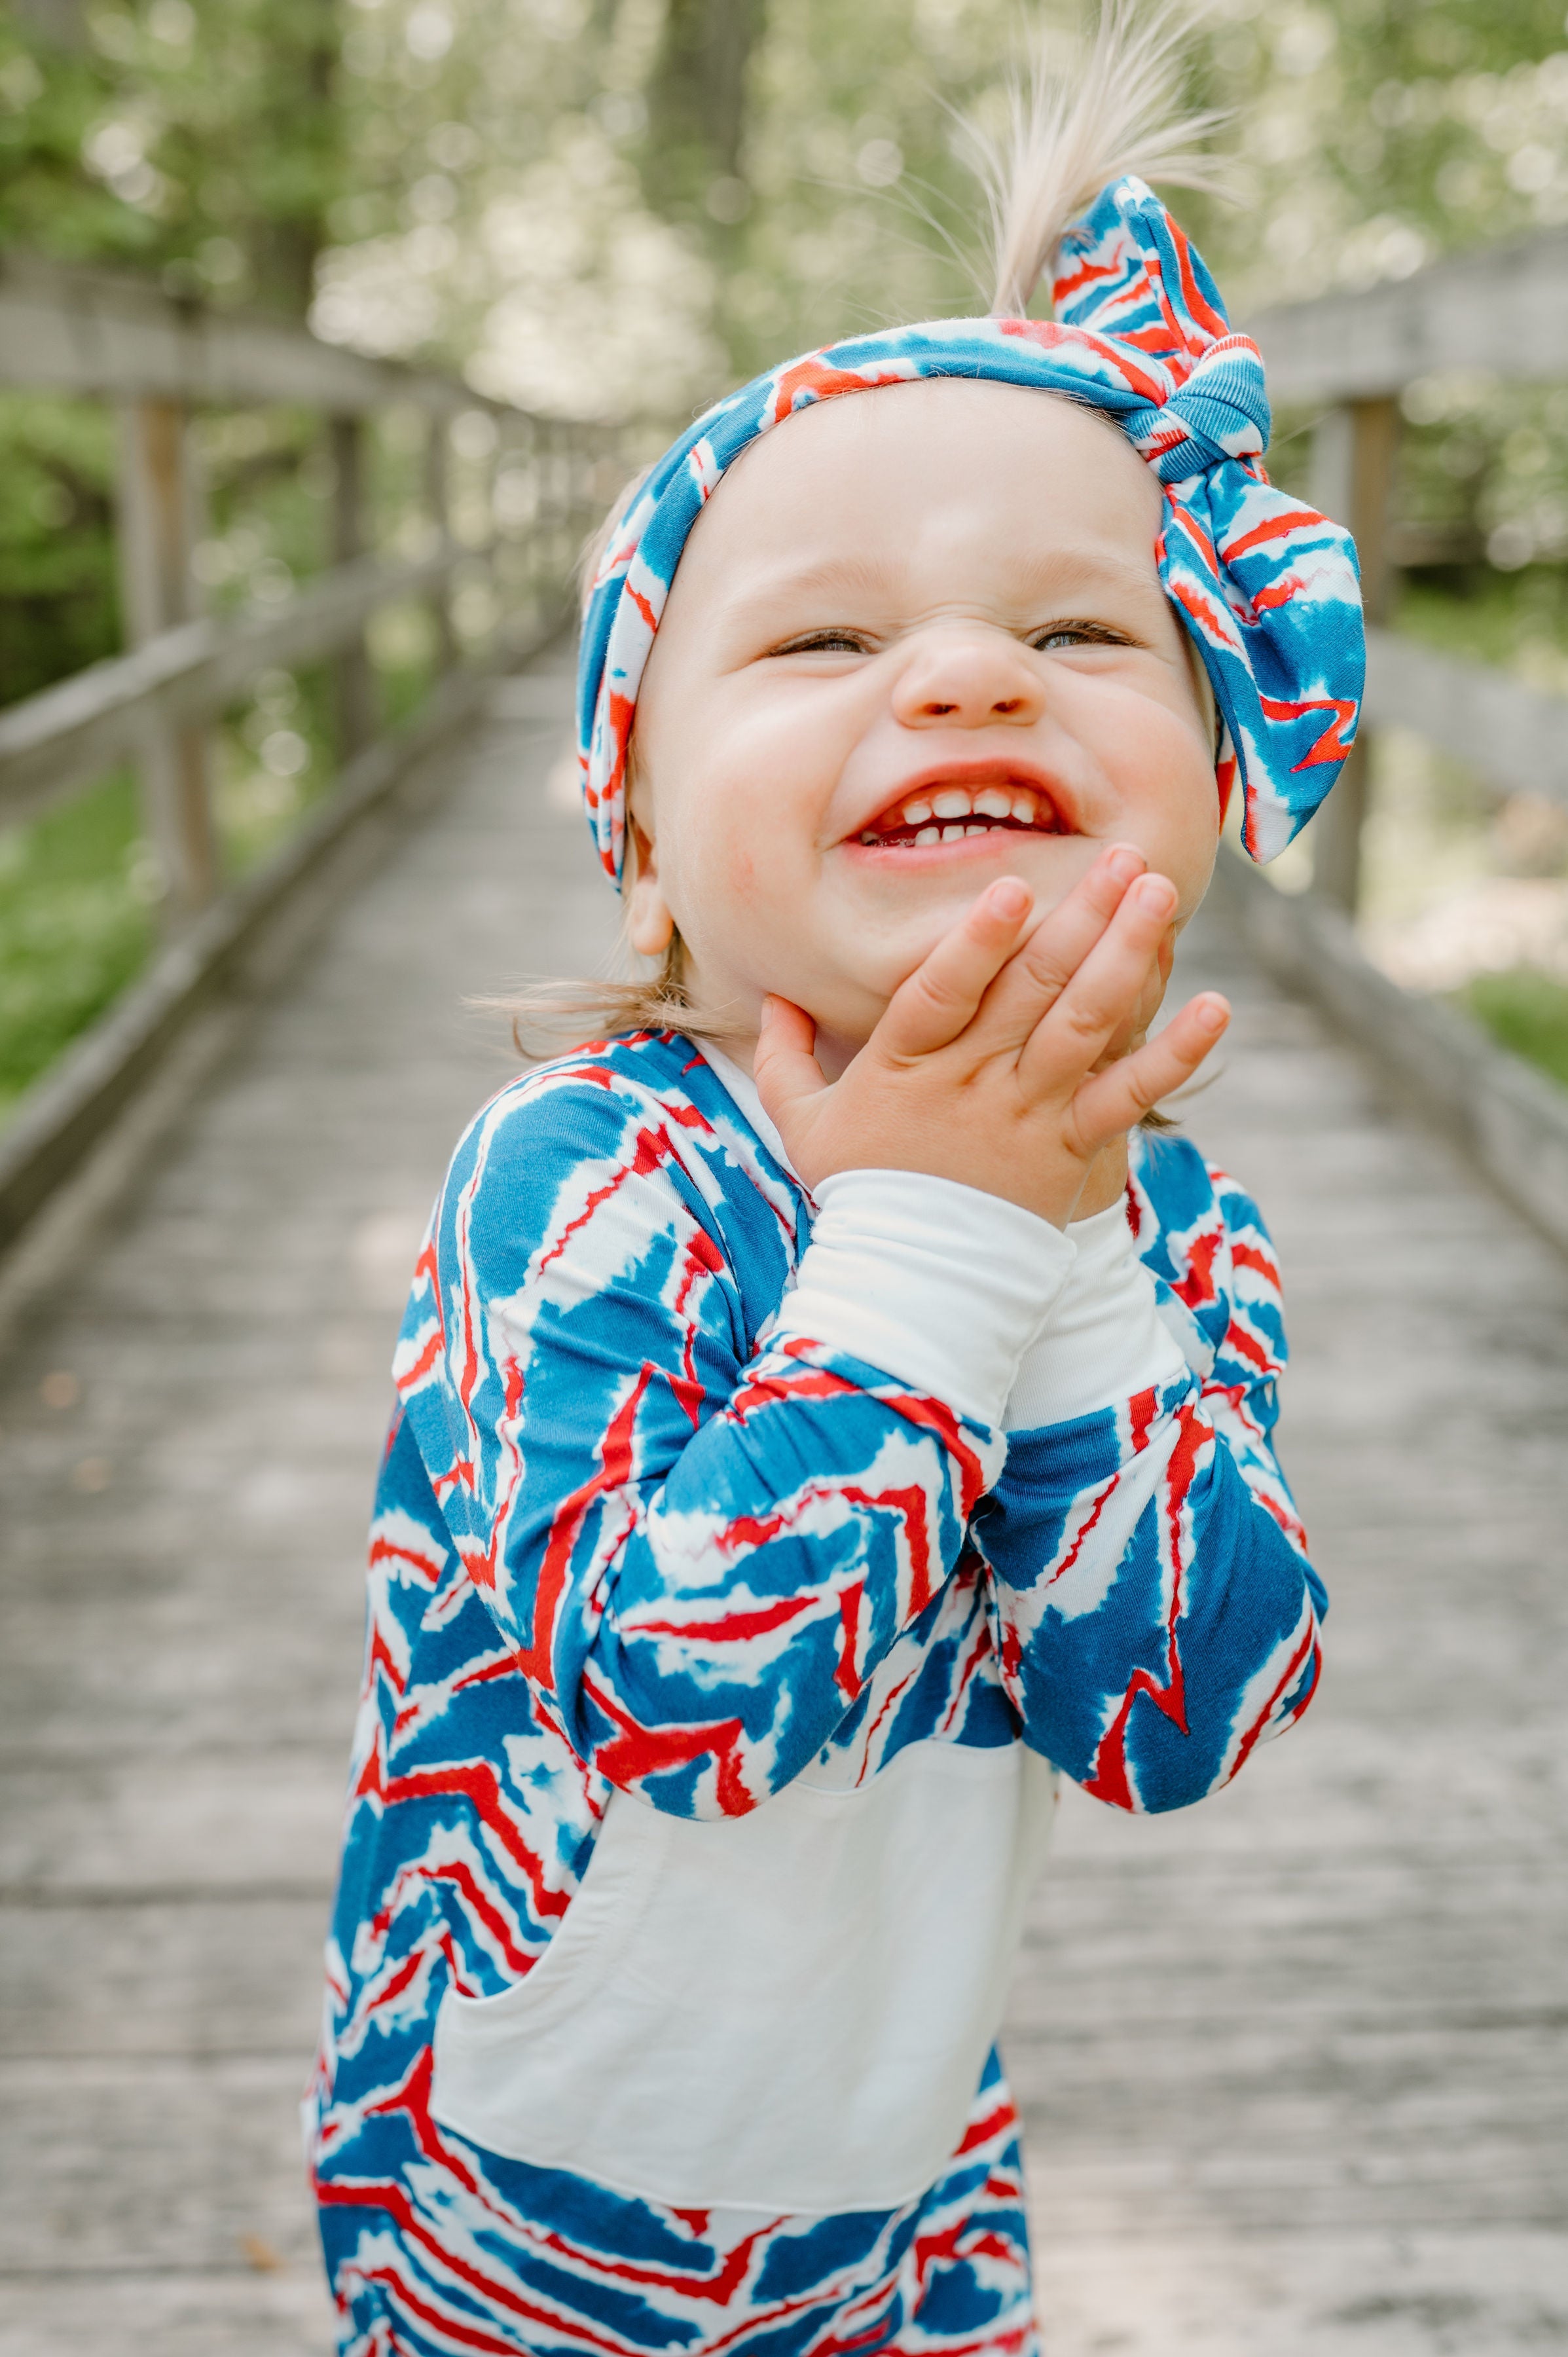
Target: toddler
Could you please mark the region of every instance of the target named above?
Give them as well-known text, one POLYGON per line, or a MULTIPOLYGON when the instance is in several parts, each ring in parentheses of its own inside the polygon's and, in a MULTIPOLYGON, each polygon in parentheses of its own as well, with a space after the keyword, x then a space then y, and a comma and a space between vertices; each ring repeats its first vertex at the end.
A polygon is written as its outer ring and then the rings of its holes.
POLYGON ((1090 88, 1002 205, 1008 312, 1054 264, 1055 321, 996 315, 865 335, 791 362, 719 403, 636 486, 602 542, 585 613, 580 698, 585 798, 601 859, 626 893, 629 941, 660 968, 609 1038, 528 1071, 483 1109, 458 1146, 414 1276, 371 1548, 370 1634, 310 2145, 344 2356, 1031 2352, 1035 2347, 1018 2126, 993 2041, 1059 1772, 1115 1808, 1165 1811, 1212 1792, 1309 1702, 1324 1600, 1271 1441, 1284 1343, 1268 1235, 1244 1192, 1145 1116, 1203 1063, 1228 1016, 1206 993, 1150 1036, 1177 931, 1203 894, 1232 790, 1254 857, 1281 849, 1330 785, 1353 734, 1361 674, 1355 558, 1341 531, 1267 484, 1262 371, 1194 251, 1104 129, 1120 62, 1113 26, 1090 88))

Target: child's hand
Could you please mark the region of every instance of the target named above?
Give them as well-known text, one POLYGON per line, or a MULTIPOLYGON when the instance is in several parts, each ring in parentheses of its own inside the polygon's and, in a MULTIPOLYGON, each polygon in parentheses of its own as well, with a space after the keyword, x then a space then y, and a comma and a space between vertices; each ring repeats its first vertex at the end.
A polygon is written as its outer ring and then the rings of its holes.
POLYGON ((815 1028, 801 1009, 774 997, 766 1002, 754 1071, 761 1099, 807 1187, 848 1168, 901 1168, 948 1178, 1012 1200, 1060 1226, 1071 1220, 1094 1157, 1192 1074, 1223 1033, 1230 1010, 1219 996, 1206 992, 1182 1008, 1157 1038, 1103 1061, 1120 1037, 1135 1039, 1143 1007, 1158 1001, 1160 952, 1176 909, 1176 888, 1163 877, 1144 875, 1142 854, 1123 845, 1106 851, 1068 898, 1024 939, 1033 903, 1027 888, 1015 877, 994 882, 896 993, 872 1037, 835 1083, 827 1083, 811 1051, 815 1028))

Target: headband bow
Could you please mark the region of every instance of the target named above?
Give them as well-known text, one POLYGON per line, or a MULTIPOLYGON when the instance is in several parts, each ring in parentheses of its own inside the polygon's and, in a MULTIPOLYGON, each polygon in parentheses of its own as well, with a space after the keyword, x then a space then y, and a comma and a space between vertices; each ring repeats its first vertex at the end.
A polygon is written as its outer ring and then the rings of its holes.
POLYGON ((727 396, 695 422, 652 468, 603 553, 588 597, 579 658, 579 750, 585 802, 603 866, 618 883, 624 854, 626 761, 639 691, 674 571, 693 524, 726 469, 750 443, 811 403, 894 382, 950 376, 1014 383, 1071 396, 1112 415, 1164 485, 1165 518, 1155 552, 1162 583, 1208 670, 1221 722, 1215 762, 1222 806, 1240 780, 1244 847, 1260 862, 1283 850, 1326 797, 1353 742, 1363 683, 1364 644, 1357 563, 1349 533, 1269 484, 1261 464, 1271 425, 1261 358, 1251 339, 1233 332, 1203 260, 1149 188, 1131 175, 1111 185, 1063 238, 1057 261, 1052 322, 994 318, 934 322, 851 339, 789 362, 727 396))

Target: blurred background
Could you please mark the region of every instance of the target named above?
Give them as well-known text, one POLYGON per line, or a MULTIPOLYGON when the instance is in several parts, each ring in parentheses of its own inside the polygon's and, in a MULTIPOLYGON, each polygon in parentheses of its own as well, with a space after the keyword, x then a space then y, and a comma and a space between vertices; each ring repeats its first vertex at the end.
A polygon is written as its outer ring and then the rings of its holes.
MULTIPOLYGON (((0 24, 0 242, 9 253, 131 273, 181 302, 302 320, 331 345, 456 371, 478 395, 550 416, 614 422, 628 460, 733 382, 787 351, 881 322, 970 307, 973 208, 951 113, 993 91, 1021 29, 1015 0, 15 0, 0 24)), ((1441 255, 1568 221, 1568 38, 1559 0, 1217 0, 1193 46, 1195 97, 1234 109, 1238 203, 1184 203, 1234 315, 1407 277, 1441 255)), ((1568 1082, 1568 812, 1559 801, 1501 790, 1394 727, 1377 738, 1358 920, 1372 954, 1405 985, 1456 997, 1514 1049, 1568 1082)), ((1568 392, 1462 371, 1420 378, 1403 392, 1390 536, 1391 621, 1439 648, 1469 653, 1549 692, 1568 689, 1568 392)), ((0 1115, 149 959, 169 890, 127 769, 34 821, 0 829, 0 1115)), ((105 402, 0 390, 0 705, 26 698, 125 643, 113 543, 117 422, 105 402)), ((201 511, 191 561, 201 600, 216 614, 280 604, 330 559, 334 459, 318 410, 206 409, 191 424, 201 511)), ((264 669, 209 741, 218 856, 231 878, 274 851, 329 781, 333 762, 326 669, 264 669)), ((375 415, 364 485, 373 545, 417 547, 424 419, 393 402, 375 415)), ((479 405, 450 419, 453 531, 477 539, 509 522, 493 412, 479 405)), ((413 708, 436 655, 431 608, 405 599, 373 616, 367 643, 386 713, 413 708)), ((1304 489, 1311 417, 1279 417, 1273 470, 1304 489)), ((483 641, 495 601, 477 581, 449 617, 465 644, 483 641)), ((1311 880, 1305 849, 1275 872, 1285 889, 1311 880)), ((519 473, 513 503, 525 524, 532 491, 519 473)))
MULTIPOLYGON (((313 2027, 363 1613, 363 1534, 395 1320, 450 1141, 516 1060, 492 996, 525 971, 585 973, 606 954, 615 918, 581 828, 569 738, 571 561, 618 487, 704 403, 787 353, 886 322, 974 308, 972 199, 954 111, 990 105, 1028 21, 1013 0, 0 0, 0 2357, 300 2357, 329 2344, 295 2115, 313 2027)), ((1023 2106, 1051 2357, 1485 2357, 1568 2347, 1563 1711, 1568 1451, 1568 31, 1560 0, 1213 0, 1191 42, 1192 100, 1232 110, 1236 201, 1180 200, 1240 323, 1258 325, 1277 400, 1273 471, 1356 529, 1374 629, 1370 727, 1325 812, 1266 878, 1229 859, 1182 954, 1238 1011, 1200 1134, 1275 1222, 1293 1308, 1286 1458, 1336 1601, 1325 1692, 1308 1725, 1200 1811, 1133 1822, 1069 1794, 1005 2037, 1023 2106), (1456 1134, 1535 1234, 1434 1133, 1456 1134)), ((1064 44, 1081 27, 1069 0, 1040 0, 1064 44)))

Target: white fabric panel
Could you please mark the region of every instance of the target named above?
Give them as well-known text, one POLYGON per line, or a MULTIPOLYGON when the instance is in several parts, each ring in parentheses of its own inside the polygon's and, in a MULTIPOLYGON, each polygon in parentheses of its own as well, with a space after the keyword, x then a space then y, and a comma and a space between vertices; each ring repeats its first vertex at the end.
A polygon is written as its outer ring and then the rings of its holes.
POLYGON ((1023 1352, 1005 1411, 1008 1431, 1031 1430, 1122 1404, 1143 1390, 1177 1379, 1187 1371, 1187 1360, 1159 1310, 1155 1277, 1139 1258, 1122 1200, 1066 1230, 1076 1254, 1069 1274, 1043 1325, 1023 1352))
POLYGON ((985 1426, 999 1428, 1020 1358, 1055 1301, 1072 1265, 1073 1247, 1059 1229, 1004 1200, 950 1180, 902 1169, 854 1169, 823 1179, 814 1192, 819 1213, 793 1288, 781 1304, 773 1340, 805 1337, 860 1359, 985 1426))
POLYGON ((831 1790, 801 1777, 748 1815, 712 1823, 667 1816, 614 1792, 583 1886, 541 1961, 518 1986, 489 1998, 445 1997, 435 2040, 434 2116, 482 2147, 671 2205, 804 2215, 898 2207, 928 2190, 952 2154, 1001 2018, 1029 1887, 1048 1839, 1055 1792, 1053 1770, 1020 1743, 989 1750, 931 1739, 908 1747, 857 1789, 831 1790))

